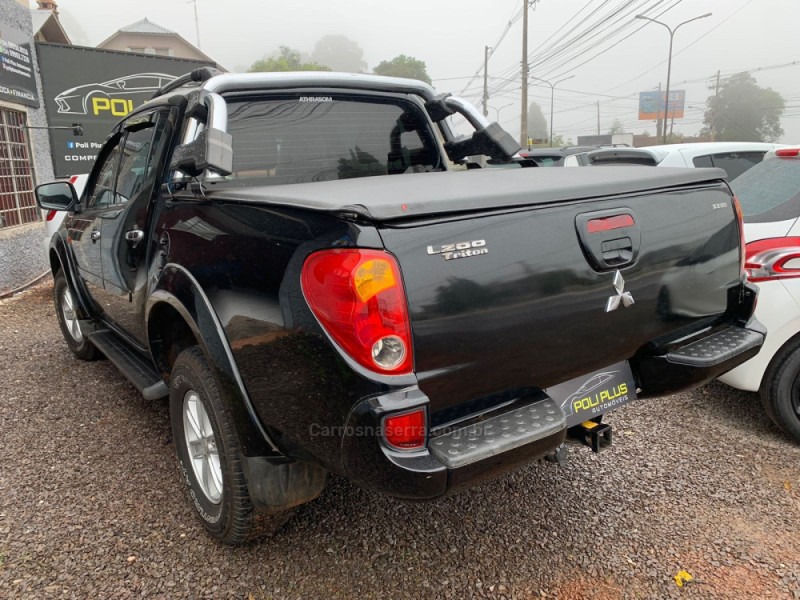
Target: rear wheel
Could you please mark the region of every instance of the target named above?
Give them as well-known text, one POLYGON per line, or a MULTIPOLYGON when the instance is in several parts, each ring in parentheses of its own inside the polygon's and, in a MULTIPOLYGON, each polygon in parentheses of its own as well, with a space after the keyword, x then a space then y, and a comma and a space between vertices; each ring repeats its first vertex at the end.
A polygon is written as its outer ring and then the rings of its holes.
POLYGON ((764 376, 760 392, 762 402, 770 418, 785 432, 800 443, 800 342, 796 342, 781 350, 773 360, 764 376))
POLYGON ((59 271, 55 276, 54 287, 54 298, 55 308, 62 334, 71 351, 80 359, 90 361, 101 357, 99 350, 92 344, 81 330, 78 318, 75 299, 68 285, 63 271, 59 271))
POLYGON ((290 515, 288 511, 270 515, 256 514, 250 498, 242 466, 243 457, 240 443, 222 392, 200 349, 195 346, 182 351, 176 360, 172 372, 170 390, 170 410, 173 435, 182 478, 185 483, 191 504, 207 532, 216 539, 226 544, 237 545, 273 531, 280 527, 290 515))

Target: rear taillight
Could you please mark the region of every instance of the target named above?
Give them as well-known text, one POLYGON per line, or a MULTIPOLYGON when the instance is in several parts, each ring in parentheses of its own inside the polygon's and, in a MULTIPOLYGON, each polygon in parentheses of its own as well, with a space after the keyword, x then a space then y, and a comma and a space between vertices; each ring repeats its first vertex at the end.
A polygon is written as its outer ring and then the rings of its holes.
POLYGON ((389 375, 410 374, 413 369, 410 329, 406 298, 397 261, 392 255, 384 251, 361 249, 332 249, 316 252, 309 256, 303 267, 301 278, 302 289, 311 310, 334 341, 354 360, 371 371, 389 375))
POLYGON ((55 216, 57 212, 58 211, 52 210, 48 210, 48 212, 46 216, 46 221, 48 222, 52 220, 55 216))
POLYGON ((800 148, 782 148, 776 150, 776 157, 798 157, 800 154, 800 148))
POLYGON ((800 237, 783 237, 758 240, 746 245, 746 254, 745 269, 749 282, 759 282, 777 279, 800 278, 800 237))
POLYGON ((424 407, 402 414, 385 417, 383 421, 383 437, 391 448, 402 450, 416 450, 424 447, 426 436, 426 416, 424 407))

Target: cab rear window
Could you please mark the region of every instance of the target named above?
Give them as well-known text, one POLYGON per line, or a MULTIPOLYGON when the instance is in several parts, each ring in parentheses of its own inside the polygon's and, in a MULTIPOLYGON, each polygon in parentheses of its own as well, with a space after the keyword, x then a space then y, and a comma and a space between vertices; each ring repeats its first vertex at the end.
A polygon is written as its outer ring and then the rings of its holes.
POLYGON ((253 99, 228 99, 228 129, 233 141, 233 173, 217 185, 278 185, 441 170, 440 154, 426 117, 415 103, 401 99, 317 94, 312 95, 295 94, 253 99))
POLYGON ((791 219, 800 216, 800 160, 775 158, 764 161, 750 169, 734 180, 730 185, 741 203, 745 221, 756 222, 791 219))

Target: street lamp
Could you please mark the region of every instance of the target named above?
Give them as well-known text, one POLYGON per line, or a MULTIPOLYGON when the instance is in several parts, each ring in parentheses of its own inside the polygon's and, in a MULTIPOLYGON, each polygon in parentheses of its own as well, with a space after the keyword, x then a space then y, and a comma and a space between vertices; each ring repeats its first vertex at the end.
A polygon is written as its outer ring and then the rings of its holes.
POLYGON ((503 106, 499 108, 497 108, 489 106, 489 108, 492 108, 496 113, 496 122, 500 123, 500 119, 499 115, 501 110, 505 108, 509 107, 513 105, 513 103, 509 103, 509 104, 503 106))
POLYGON ((554 83, 548 81, 537 77, 531 76, 529 77, 532 79, 543 82, 551 87, 550 127, 549 143, 550 147, 553 147, 553 119, 554 113, 553 109, 554 103, 554 90, 556 85, 574 77, 574 75, 570 76, 559 80, 554 83))
MULTIPOLYGON (((670 32, 670 38, 668 64, 668 69, 666 85, 666 94, 665 111, 663 132, 662 143, 666 144, 666 124, 669 113, 671 65, 674 34, 681 26, 693 21, 709 17, 713 14, 710 12, 700 16, 690 19, 679 24, 672 29, 666 24, 662 22, 640 14, 635 16, 635 18, 651 21, 665 27, 670 32)), ((660 109, 660 98, 659 100, 659 111, 660 109)))

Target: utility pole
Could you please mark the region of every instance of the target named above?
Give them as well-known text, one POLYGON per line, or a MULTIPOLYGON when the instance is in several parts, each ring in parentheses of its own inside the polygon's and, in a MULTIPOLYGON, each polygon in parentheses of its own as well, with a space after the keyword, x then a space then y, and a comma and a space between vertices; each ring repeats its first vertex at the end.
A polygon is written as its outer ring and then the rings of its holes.
POLYGON ((521 125, 520 144, 523 149, 528 148, 528 8, 529 0, 523 0, 523 28, 522 51, 522 72, 521 105, 521 125))
POLYGON ((484 71, 483 96, 483 115, 488 117, 488 102, 489 98, 488 89, 488 66, 489 50, 492 49, 488 46, 485 46, 484 71))
POLYGON ((720 71, 719 69, 716 76, 715 95, 713 114, 711 124, 711 141, 713 142, 717 141, 717 121, 719 110, 719 101, 720 79, 720 71))
POLYGON ((597 108, 597 134, 599 137, 600 133, 600 108, 599 99, 596 104, 597 108))
POLYGON ((660 82, 658 87, 657 112, 657 137, 662 139, 662 120, 661 97, 661 84, 660 82))
POLYGON ((635 16, 635 18, 650 21, 663 26, 668 30, 670 36, 668 60, 668 65, 666 87, 666 100, 663 135, 663 143, 666 144, 666 131, 667 119, 669 119, 670 87, 672 56, 674 36, 678 29, 685 24, 712 16, 710 12, 680 23, 673 28, 662 22, 640 14, 635 16))
POLYGON ((194 6, 194 14, 196 30, 197 46, 198 50, 201 49, 200 40, 199 28, 199 24, 197 8, 197 0, 191 0, 194 6))

